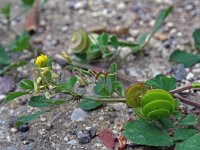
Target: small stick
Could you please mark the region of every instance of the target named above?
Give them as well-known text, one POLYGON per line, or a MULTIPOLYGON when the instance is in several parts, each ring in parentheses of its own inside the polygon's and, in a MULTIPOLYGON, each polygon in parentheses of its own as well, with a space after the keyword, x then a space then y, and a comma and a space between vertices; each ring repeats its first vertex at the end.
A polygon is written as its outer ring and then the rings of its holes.
POLYGON ((197 108, 200 108, 200 103, 198 102, 188 100, 188 99, 183 97, 178 94, 173 94, 173 96, 177 98, 182 102, 189 105, 193 106, 197 108))
POLYGON ((52 120, 50 120, 47 124, 47 126, 51 128, 54 121, 60 117, 60 115, 64 112, 61 112, 59 113, 55 116, 54 116, 52 120))
POLYGON ((193 84, 191 84, 181 87, 175 89, 170 91, 171 94, 179 93, 183 91, 188 90, 193 88, 192 85, 193 84))

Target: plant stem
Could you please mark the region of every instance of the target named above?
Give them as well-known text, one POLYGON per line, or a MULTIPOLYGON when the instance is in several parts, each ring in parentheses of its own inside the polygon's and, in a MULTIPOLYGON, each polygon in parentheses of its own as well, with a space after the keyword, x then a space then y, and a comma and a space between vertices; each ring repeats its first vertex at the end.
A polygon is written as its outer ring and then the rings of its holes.
POLYGON ((125 103, 126 101, 126 99, 122 97, 123 98, 113 98, 115 97, 109 98, 100 98, 89 96, 81 96, 82 99, 87 99, 88 100, 100 102, 113 103, 118 102, 125 103))
MULTIPOLYGON (((73 65, 74 65, 81 68, 95 71, 100 72, 106 72, 109 71, 103 68, 96 67, 89 65, 88 65, 74 61, 73 60, 73 65)), ((117 73, 117 76, 121 79, 125 81, 130 82, 132 84, 137 83, 138 81, 131 77, 120 73, 117 73)), ((68 63, 64 60, 57 58, 54 57, 54 59, 57 63, 62 65, 62 67, 65 63, 67 65, 68 63)))
POLYGON ((192 86, 192 84, 191 84, 181 87, 175 89, 170 91, 171 94, 179 93, 186 90, 194 88, 192 86))
POLYGON ((186 98, 183 97, 178 94, 173 94, 173 96, 177 98, 182 102, 195 107, 200 108, 200 103, 199 102, 191 101, 186 98))

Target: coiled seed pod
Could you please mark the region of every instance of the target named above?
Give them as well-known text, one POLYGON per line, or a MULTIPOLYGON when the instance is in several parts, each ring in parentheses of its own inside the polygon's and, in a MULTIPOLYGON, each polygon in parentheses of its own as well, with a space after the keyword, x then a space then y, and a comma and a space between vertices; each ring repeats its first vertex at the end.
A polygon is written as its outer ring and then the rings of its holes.
POLYGON ((140 102, 140 107, 141 105, 143 115, 147 118, 152 119, 160 119, 160 118, 169 116, 171 113, 171 112, 175 110, 175 100, 171 95, 169 92, 159 89, 154 89, 146 92, 144 96, 142 98, 140 102))
POLYGON ((72 49, 72 53, 85 53, 88 49, 90 45, 90 40, 87 32, 83 29, 79 29, 77 30, 72 34, 71 39, 71 43, 70 48, 72 49))
POLYGON ((138 83, 137 83, 131 86, 127 89, 125 94, 126 96, 126 103, 129 107, 136 108, 140 107, 140 102, 141 98, 145 93, 147 90, 144 83, 140 82, 138 83))

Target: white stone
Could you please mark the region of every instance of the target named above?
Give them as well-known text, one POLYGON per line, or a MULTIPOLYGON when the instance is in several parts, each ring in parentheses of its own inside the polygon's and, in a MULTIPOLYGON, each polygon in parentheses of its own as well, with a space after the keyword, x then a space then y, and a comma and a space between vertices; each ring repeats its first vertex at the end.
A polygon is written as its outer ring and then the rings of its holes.
POLYGON ((66 143, 69 145, 77 145, 77 141, 73 139, 74 140, 70 140, 69 142, 66 143))
POLYGON ((194 74, 190 72, 190 74, 189 72, 186 78, 188 80, 190 80, 194 78, 194 74))
POLYGON ((74 111, 72 113, 70 117, 73 122, 78 121, 83 121, 84 119, 87 115, 87 113, 83 110, 80 108, 76 108, 78 109, 74 109, 74 111))
POLYGON ((126 6, 124 2, 120 2, 117 6, 117 9, 122 10, 120 9, 125 9, 126 6))
POLYGON ((11 128, 11 131, 12 133, 16 133, 18 130, 15 128, 11 128))
POLYGON ((68 137, 66 135, 64 138, 64 141, 68 142, 66 141, 68 141, 68 137))

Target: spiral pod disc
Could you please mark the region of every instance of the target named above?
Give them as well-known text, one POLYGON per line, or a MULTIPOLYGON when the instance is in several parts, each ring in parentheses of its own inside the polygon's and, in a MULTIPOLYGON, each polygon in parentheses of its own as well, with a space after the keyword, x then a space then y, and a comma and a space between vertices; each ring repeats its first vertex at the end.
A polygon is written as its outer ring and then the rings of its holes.
POLYGON ((83 29, 78 29, 80 30, 77 30, 73 33, 71 37, 71 41, 70 48, 72 49, 72 53, 85 53, 89 47, 90 45, 90 40, 87 32, 83 29))
POLYGON ((140 107, 140 102, 141 98, 145 93, 147 90, 144 83, 137 83, 131 86, 127 89, 125 94, 126 96, 126 104, 130 107, 135 108, 140 107))
POLYGON ((140 102, 141 108, 142 106, 142 111, 145 117, 149 118, 150 119, 158 119, 160 118, 169 116, 171 112, 175 110, 175 101, 174 99, 169 92, 163 90, 157 89, 153 89, 155 90, 150 90, 146 92, 144 96, 142 98, 140 102))

